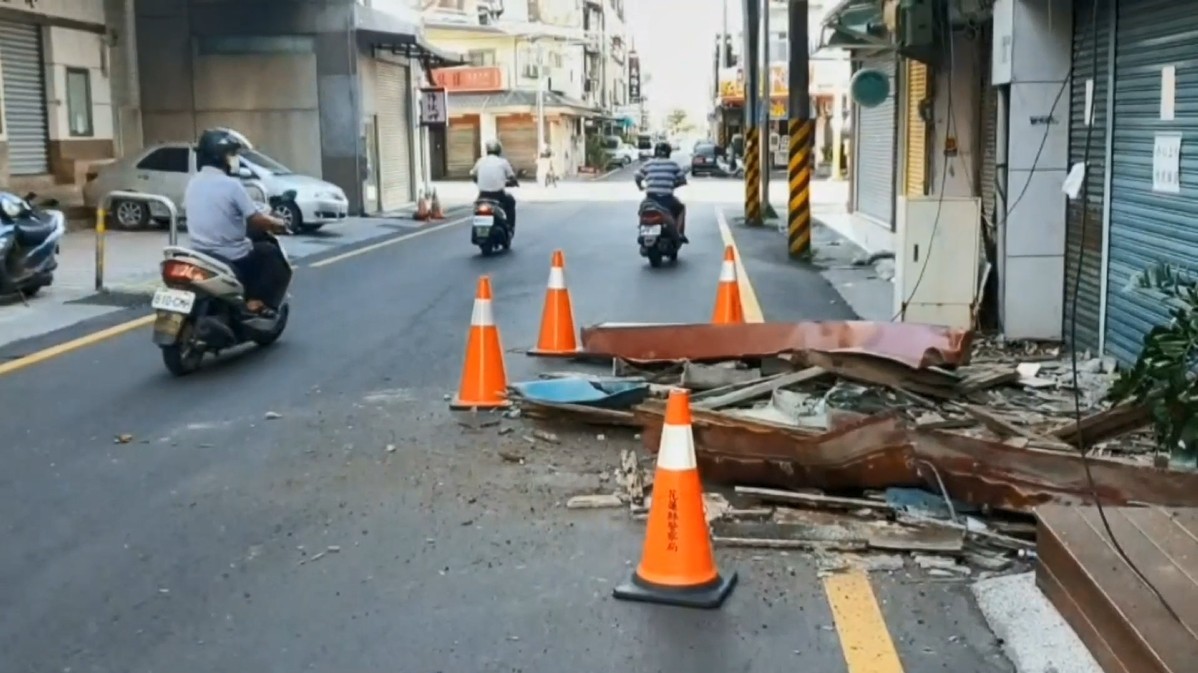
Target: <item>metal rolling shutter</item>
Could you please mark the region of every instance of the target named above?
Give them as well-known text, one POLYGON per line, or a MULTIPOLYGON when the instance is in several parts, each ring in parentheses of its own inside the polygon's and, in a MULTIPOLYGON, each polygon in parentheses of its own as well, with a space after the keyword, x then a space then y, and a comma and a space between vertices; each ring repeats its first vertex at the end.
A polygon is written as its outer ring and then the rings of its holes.
MULTIPOLYGON (((1105 345, 1107 352, 1127 364, 1140 353, 1143 335, 1154 326, 1168 321, 1167 306, 1159 297, 1143 291, 1123 289, 1131 275, 1162 262, 1193 269, 1198 251, 1198 166, 1194 153, 1198 127, 1192 102, 1198 94, 1198 84, 1190 65, 1198 60, 1198 16, 1192 4, 1165 0, 1120 3, 1116 26, 1113 151, 1109 235, 1109 262, 1105 345), (1158 133, 1183 133, 1181 194, 1156 193, 1151 190, 1154 137, 1158 133), (1161 68, 1173 64, 1177 65, 1176 90, 1177 112, 1173 121, 1160 121, 1161 68)), ((1103 118, 1095 119, 1095 130, 1102 128, 1103 118)))
POLYGON ((48 125, 40 27, 33 25, 0 21, 0 66, 3 70, 3 97, 5 108, 5 127, 8 137, 10 172, 14 175, 38 175, 48 173, 48 125))
POLYGON ((1109 108, 1107 77, 1110 24, 1109 0, 1100 0, 1097 43, 1093 38, 1094 0, 1075 0, 1074 9, 1072 84, 1069 93, 1069 162, 1071 166, 1085 157, 1087 132, 1090 136, 1086 183, 1086 204, 1070 200, 1067 205, 1066 228, 1063 334, 1065 341, 1071 339, 1074 301, 1077 305, 1076 347, 1097 351, 1101 329, 1100 320, 1104 185, 1107 112, 1109 108), (1093 80, 1092 127, 1088 129, 1084 120, 1087 81, 1093 80), (1080 262, 1080 286, 1078 280, 1083 213, 1085 213, 1085 250, 1080 262), (1096 49, 1098 58, 1097 75, 1092 71, 1096 49))
POLYGON ((883 55, 862 60, 862 68, 873 68, 889 74, 891 78, 891 95, 879 106, 872 108, 858 107, 858 127, 855 139, 858 145, 856 168, 856 211, 877 219, 893 228, 893 219, 895 176, 895 151, 896 111, 893 91, 896 62, 893 54, 883 55))
POLYGON ((384 61, 376 61, 376 95, 378 114, 380 203, 383 212, 393 211, 413 201, 412 175, 411 128, 409 71, 407 67, 384 61))
POLYGON ((447 134, 447 174, 452 177, 467 177, 477 158, 480 140, 477 126, 472 118, 450 122, 447 134))
POLYGON ((982 58, 982 89, 981 93, 982 139, 983 143, 981 165, 979 173, 979 188, 983 218, 993 233, 997 236, 997 224, 994 217, 996 200, 997 184, 996 156, 997 152, 997 129, 998 91, 992 84, 991 60, 992 28, 988 23, 984 29, 981 48, 982 58))
POLYGON ((906 60, 906 101, 906 155, 905 194, 909 196, 920 196, 925 195, 927 155, 927 125, 920 113, 920 104, 928 96, 928 69, 925 63, 913 60, 906 60))
POLYGON ((533 118, 529 116, 510 116, 498 119, 497 124, 497 132, 498 138, 503 147, 504 155, 509 161, 517 172, 524 170, 528 175, 535 175, 536 169, 537 147, 537 135, 536 124, 533 118))

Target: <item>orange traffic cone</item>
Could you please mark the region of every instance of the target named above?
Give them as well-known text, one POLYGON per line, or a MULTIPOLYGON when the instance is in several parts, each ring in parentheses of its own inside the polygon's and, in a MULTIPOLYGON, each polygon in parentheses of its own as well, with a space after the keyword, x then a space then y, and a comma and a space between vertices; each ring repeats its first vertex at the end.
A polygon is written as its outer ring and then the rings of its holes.
POLYGON ((494 321, 492 306, 492 292, 489 277, 481 276, 478 283, 465 355, 465 361, 458 395, 450 404, 450 409, 487 408, 507 407, 510 403, 506 398, 507 380, 499 331, 494 321))
POLYGON ((421 222, 429 219, 429 204, 422 192, 417 199, 417 210, 413 218, 421 222))
POLYGON ((717 608, 722 604, 737 582, 736 572, 724 577, 717 570, 704 509, 702 487, 698 473, 691 426, 689 392, 681 389, 671 390, 668 400, 653 486, 653 492, 641 562, 628 582, 613 591, 614 598, 688 607, 717 608))
POLYGON ((430 219, 435 220, 440 220, 444 219, 444 214, 436 190, 432 190, 430 219))
POLYGON ((533 356, 573 356, 579 352, 570 295, 565 283, 564 266, 564 253, 559 249, 553 253, 542 317, 540 332, 537 346, 527 353, 533 356))
POLYGON ((721 270, 712 320, 712 324, 739 324, 744 323, 743 310, 737 277, 735 254, 733 247, 729 245, 725 249, 724 259, 721 270))

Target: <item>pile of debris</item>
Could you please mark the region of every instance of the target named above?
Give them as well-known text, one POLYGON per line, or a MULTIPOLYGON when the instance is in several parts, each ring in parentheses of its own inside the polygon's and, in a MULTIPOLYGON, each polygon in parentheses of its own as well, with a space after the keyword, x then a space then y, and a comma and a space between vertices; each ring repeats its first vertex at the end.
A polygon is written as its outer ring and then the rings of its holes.
MULTIPOLYGON (((1198 474, 1154 462, 1149 413, 1137 406, 1107 407, 1102 401, 1115 373, 1113 362, 1080 356, 1077 367, 1058 347, 973 341, 972 333, 921 325, 858 322, 793 324, 596 326, 582 330, 583 356, 613 361, 613 376, 561 373, 512 388, 523 415, 639 428, 647 453, 656 453, 664 414, 663 394, 673 386, 690 388, 696 452, 705 481, 738 489, 729 495, 738 503, 713 520, 717 543, 814 549, 841 546, 896 550, 888 535, 902 537, 916 553, 945 551, 993 570, 1000 563, 976 561, 1001 552, 1016 554, 1031 549, 1032 525, 1026 516, 1043 503, 1124 505, 1142 503, 1179 507, 1198 505, 1198 474), (768 508, 739 502, 754 499, 776 505, 779 499, 803 509, 768 508), (923 504, 899 506, 920 492, 923 504)), ((623 498, 639 508, 637 496, 628 491, 623 498)))

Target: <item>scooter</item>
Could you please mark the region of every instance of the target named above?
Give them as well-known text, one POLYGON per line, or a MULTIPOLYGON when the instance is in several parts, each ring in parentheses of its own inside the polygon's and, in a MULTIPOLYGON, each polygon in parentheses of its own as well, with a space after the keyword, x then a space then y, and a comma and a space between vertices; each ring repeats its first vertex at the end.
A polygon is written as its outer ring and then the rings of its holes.
MULTIPOLYGON (((650 266, 655 268, 660 267, 665 259, 676 262, 682 242, 677 224, 670 210, 651 198, 646 198, 640 205, 638 213, 638 242, 641 256, 649 259, 650 266)), ((685 211, 681 217, 685 218, 685 211)))
MULTIPOLYGON (((271 233, 255 231, 250 234, 251 241, 270 243, 289 271, 285 288, 279 289, 284 298, 271 318, 247 311, 243 287, 232 268, 226 263, 212 256, 180 246, 165 247, 161 271, 164 286, 157 290, 150 304, 157 314, 153 330, 153 342, 160 347, 166 368, 176 376, 188 375, 198 369, 205 354, 219 355, 221 351, 249 342, 265 347, 277 342, 287 325, 289 314, 289 295, 285 293, 290 284, 292 265, 279 239, 271 233)), ((269 197, 268 202, 259 207, 265 212, 273 212, 294 201, 297 192, 289 190, 280 196, 269 197)))
MULTIPOLYGON (((483 256, 489 256, 497 249, 510 250, 514 234, 513 228, 509 226, 507 214, 500 200, 481 196, 474 201, 471 234, 471 242, 478 247, 483 256)), ((517 179, 509 179, 506 188, 514 188, 519 186, 517 179)))
POLYGON ((24 299, 35 295, 40 289, 53 283, 53 272, 58 267, 57 257, 60 242, 66 231, 65 216, 61 211, 41 208, 31 204, 37 195, 30 193, 24 199, 8 192, 0 192, 0 296, 18 296, 24 299))

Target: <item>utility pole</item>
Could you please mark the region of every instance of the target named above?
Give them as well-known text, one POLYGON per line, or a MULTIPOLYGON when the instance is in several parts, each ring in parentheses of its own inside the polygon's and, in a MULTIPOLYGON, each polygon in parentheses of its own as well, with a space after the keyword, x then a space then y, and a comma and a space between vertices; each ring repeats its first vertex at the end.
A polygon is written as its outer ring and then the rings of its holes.
POLYGON ((745 73, 744 92, 745 104, 744 125, 745 199, 745 225, 756 226, 762 224, 760 187, 761 155, 760 136, 757 121, 759 103, 758 96, 760 90, 759 67, 760 63, 758 41, 761 24, 759 13, 761 0, 744 0, 744 57, 742 61, 745 73))
POLYGON ((769 142, 773 134, 771 122, 772 96, 771 46, 770 25, 770 6, 773 0, 762 0, 762 63, 761 70, 762 94, 759 121, 759 133, 762 157, 761 170, 761 193, 762 213, 764 219, 776 219, 777 215, 770 203, 769 189, 770 175, 772 168, 772 155, 769 142))
POLYGON ((787 226, 789 255, 794 258, 809 257, 811 246, 811 204, 810 191, 813 163, 812 158, 814 126, 811 116, 809 69, 808 0, 789 0, 789 46, 788 101, 789 105, 788 218, 787 226))

